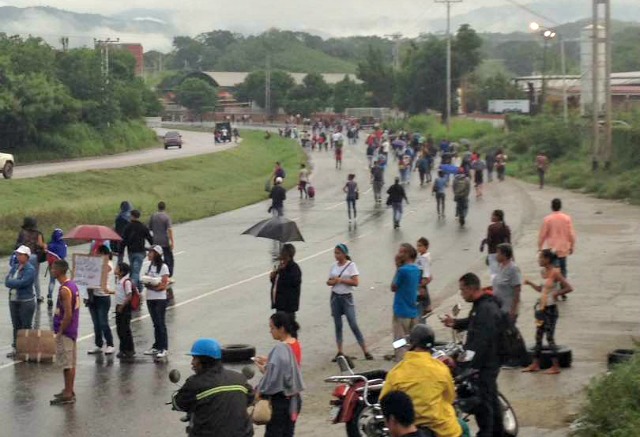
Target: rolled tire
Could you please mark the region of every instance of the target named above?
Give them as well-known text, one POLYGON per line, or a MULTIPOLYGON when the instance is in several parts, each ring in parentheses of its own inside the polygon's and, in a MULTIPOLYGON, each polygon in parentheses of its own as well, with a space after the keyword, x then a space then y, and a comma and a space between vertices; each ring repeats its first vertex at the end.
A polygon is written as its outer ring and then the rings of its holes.
POLYGON ((607 362, 607 366, 609 370, 613 370, 616 365, 624 363, 629 361, 633 359, 635 352, 634 350, 626 349, 617 349, 608 354, 607 362))
POLYGON ((255 357, 256 351, 255 347, 249 345, 243 344, 229 344, 222 347, 222 359, 223 363, 242 363, 249 362, 254 355, 255 357))
POLYGON ((11 178, 13 174, 14 165, 10 162, 6 162, 3 168, 3 177, 6 179, 11 179, 11 178))
MULTIPOLYGON (((567 368, 571 367, 572 363, 572 350, 565 346, 557 345, 557 357, 561 368, 567 368)), ((543 346, 539 364, 541 369, 549 369, 552 365, 552 353, 548 346, 543 346)), ((530 347, 528 350, 529 355, 533 361, 535 357, 534 347, 530 347)))

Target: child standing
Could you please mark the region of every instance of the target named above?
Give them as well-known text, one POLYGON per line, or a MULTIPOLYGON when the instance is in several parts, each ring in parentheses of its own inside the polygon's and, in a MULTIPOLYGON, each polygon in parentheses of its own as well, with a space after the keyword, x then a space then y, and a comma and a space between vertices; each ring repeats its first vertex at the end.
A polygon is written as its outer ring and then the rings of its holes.
POLYGON ((116 277, 116 293, 115 297, 116 307, 116 322, 117 332, 120 342, 119 347, 118 358, 133 358, 135 355, 135 349, 130 325, 132 316, 132 311, 131 302, 133 290, 133 284, 130 278, 130 266, 124 262, 118 264, 115 271, 116 277))
POLYGON ((429 241, 422 236, 417 242, 418 257, 416 261, 417 266, 421 269, 421 280, 419 289, 417 306, 418 306, 419 315, 424 316, 432 312, 430 296, 429 297, 428 284, 432 282, 431 265, 431 256, 429 250, 429 241))

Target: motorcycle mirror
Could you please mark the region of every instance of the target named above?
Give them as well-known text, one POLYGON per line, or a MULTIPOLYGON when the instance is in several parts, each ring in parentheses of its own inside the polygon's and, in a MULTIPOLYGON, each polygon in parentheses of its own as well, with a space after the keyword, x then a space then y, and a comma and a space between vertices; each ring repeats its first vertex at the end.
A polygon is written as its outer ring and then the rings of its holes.
POLYGON ((248 380, 252 379, 255 375, 255 371, 254 371, 253 367, 248 366, 244 366, 241 371, 241 372, 248 380))
POLYGON ((451 311, 454 317, 458 315, 460 313, 461 309, 461 307, 459 303, 456 303, 452 308, 452 310, 451 311))
POLYGON ((343 372, 349 372, 352 370, 352 366, 350 366, 349 362, 345 356, 341 355, 336 358, 336 361, 342 373, 343 372))
POLYGON ((176 384, 181 380, 181 376, 180 371, 176 369, 172 369, 169 373, 169 379, 172 383, 176 384))
POLYGON ((406 338, 402 338, 393 342, 393 348, 395 349, 399 349, 404 347, 408 345, 407 339, 406 338))

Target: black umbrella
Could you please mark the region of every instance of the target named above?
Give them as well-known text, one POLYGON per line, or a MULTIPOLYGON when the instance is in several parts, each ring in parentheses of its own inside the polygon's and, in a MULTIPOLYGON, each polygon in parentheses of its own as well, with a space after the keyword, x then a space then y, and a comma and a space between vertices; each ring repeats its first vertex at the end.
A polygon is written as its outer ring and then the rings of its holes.
POLYGON ((274 217, 274 218, 263 220, 245 231, 241 234, 251 235, 256 237, 260 237, 278 241, 282 243, 293 241, 304 241, 304 240, 295 222, 282 217, 274 217))

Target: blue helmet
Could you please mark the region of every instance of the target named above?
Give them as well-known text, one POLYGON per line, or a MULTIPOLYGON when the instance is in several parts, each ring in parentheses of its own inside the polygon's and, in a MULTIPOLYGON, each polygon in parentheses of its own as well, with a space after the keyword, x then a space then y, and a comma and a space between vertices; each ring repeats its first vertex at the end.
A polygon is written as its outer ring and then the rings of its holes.
POLYGON ((191 352, 187 355, 196 356, 204 356, 209 357, 215 359, 222 359, 222 350, 220 344, 216 340, 208 338, 202 338, 195 341, 191 349, 191 352))

